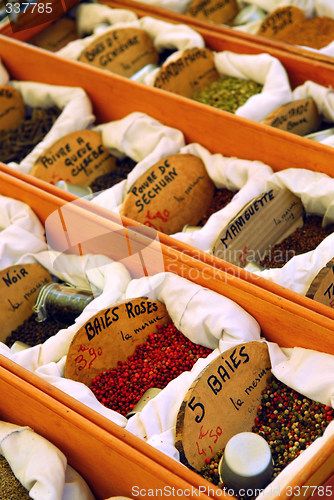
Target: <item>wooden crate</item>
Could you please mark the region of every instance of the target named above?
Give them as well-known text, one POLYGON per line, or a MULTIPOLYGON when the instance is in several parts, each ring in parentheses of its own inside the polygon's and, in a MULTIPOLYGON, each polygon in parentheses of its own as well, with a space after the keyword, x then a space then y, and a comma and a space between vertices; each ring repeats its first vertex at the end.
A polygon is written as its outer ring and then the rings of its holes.
POLYGON ((238 38, 247 43, 254 43, 263 45, 263 51, 270 53, 271 50, 279 50, 289 53, 293 56, 301 56, 318 61, 326 62, 330 64, 334 64, 334 59, 333 57, 300 47, 260 36, 233 29, 223 25, 190 17, 184 14, 176 13, 164 8, 146 4, 142 2, 138 2, 133 0, 100 0, 99 3, 103 3, 115 8, 124 8, 135 11, 140 17, 146 15, 164 20, 168 22, 187 24, 198 31, 202 29, 221 34, 238 38))
MULTIPOLYGON (((119 494, 131 496, 131 487, 138 484, 143 489, 171 487, 183 490, 188 497, 187 488, 202 488, 202 492, 211 487, 209 498, 222 498, 221 491, 217 493, 212 484, 108 420, 23 368, 0 355, 0 388, 2 396, 0 418, 21 425, 27 425, 59 447, 68 458, 69 462, 87 481, 98 499, 119 494)), ((158 248, 153 248, 152 252, 162 251, 166 271, 173 272, 236 301, 258 320, 267 339, 286 347, 300 346, 334 354, 334 343, 333 339, 334 323, 330 318, 264 290, 238 278, 208 266, 161 243, 158 248)), ((41 189, 32 183, 25 183, 21 174, 12 176, 3 169, 0 173, 0 194, 13 197, 30 205, 44 224, 50 213, 63 208, 67 201, 41 189)), ((297 475, 290 486, 319 485, 326 481, 334 472, 334 437, 317 454, 312 462, 297 475)), ((94 214, 86 209, 85 205, 93 206, 85 200, 81 200, 82 205, 73 209, 79 226, 87 228, 93 221, 112 231, 118 228, 112 218, 96 217, 103 214, 103 210, 97 207, 94 214)), ((110 249, 99 246, 99 252, 111 256, 110 249)), ((279 498, 292 498, 289 491, 283 491, 279 498)), ((117 259, 117 248, 112 255, 117 259)), ((140 241, 140 235, 133 235, 140 241)), ((202 498, 208 497, 202 493, 202 498)))

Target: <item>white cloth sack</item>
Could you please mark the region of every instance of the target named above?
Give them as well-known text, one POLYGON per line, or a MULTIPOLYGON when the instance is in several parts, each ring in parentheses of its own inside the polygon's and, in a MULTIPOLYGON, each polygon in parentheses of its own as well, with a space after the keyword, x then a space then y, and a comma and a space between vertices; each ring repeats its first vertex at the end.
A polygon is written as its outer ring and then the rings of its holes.
MULTIPOLYGON (((226 350, 244 342, 266 340, 260 338, 260 332, 252 331, 253 338, 245 329, 244 339, 226 338, 224 331, 217 348, 205 359, 199 359, 191 371, 182 374, 173 381, 152 400, 147 403, 141 412, 130 418, 126 429, 141 438, 147 440, 147 443, 160 450, 174 459, 179 460, 179 454, 174 445, 177 414, 188 389, 199 374, 208 364, 226 350)), ((292 349, 280 349, 277 344, 267 342, 273 373, 277 378, 290 387, 310 398, 333 407, 334 403, 334 356, 296 347, 292 349)), ((314 455, 331 437, 334 431, 334 423, 332 422, 325 431, 324 436, 317 440, 296 459, 271 483, 267 487, 258 498, 267 500, 272 499, 273 490, 279 488, 281 492, 305 464, 311 462, 314 455)), ((194 314, 198 313, 195 304, 194 314)))
POLYGON ((64 454, 54 445, 28 427, 23 427, 5 422, 0 422, 0 453, 7 461, 16 477, 20 482, 29 492, 29 496, 35 500, 94 500, 94 496, 84 479, 71 467, 67 464, 67 460, 64 454))
MULTIPOLYGON (((271 13, 278 8, 292 5, 301 9, 307 18, 326 16, 334 19, 334 5, 332 0, 243 0, 249 4, 253 4, 261 8, 267 12, 271 13)), ((252 34, 257 34, 263 21, 253 21, 240 26, 234 27, 232 28, 252 34)), ((301 46, 302 48, 330 56, 334 56, 334 42, 332 42, 320 49, 316 49, 305 46, 301 46)))
MULTIPOLYGON (((100 28, 97 33, 83 39, 79 39, 71 42, 63 48, 55 53, 62 57, 73 60, 77 60, 84 49, 101 36, 101 34, 112 32, 112 31, 125 28, 136 28, 143 29, 149 35, 156 50, 160 52, 164 49, 170 49, 183 50, 195 47, 204 47, 204 39, 194 30, 185 25, 181 24, 177 25, 146 16, 132 22, 119 22, 110 27, 104 29, 100 28)), ((89 19, 85 19, 85 23, 86 29, 89 29, 89 19)), ((93 23, 91 27, 93 30, 93 23)))
POLYGON ((169 314, 174 323, 190 340, 213 349, 217 346, 223 331, 226 339, 235 338, 240 339, 245 334, 250 341, 259 334, 260 328, 257 322, 239 306, 226 298, 192 283, 178 276, 168 273, 161 273, 149 278, 136 279, 126 283, 123 279, 117 288, 110 281, 110 287, 88 305, 77 319, 74 325, 62 330, 42 344, 14 354, 5 344, 0 344, 0 353, 27 369, 31 371, 114 422, 123 427, 127 425, 127 419, 118 413, 103 406, 95 397, 91 390, 84 384, 64 378, 66 356, 71 340, 78 329, 95 314, 100 310, 105 308, 118 301, 137 297, 146 296, 153 300, 159 300, 165 304, 169 314))
POLYGON ((84 35, 93 33, 95 26, 101 23, 108 23, 112 25, 122 22, 132 22, 137 20, 137 15, 133 12, 129 10, 112 8, 104 4, 90 3, 81 3, 75 10, 75 15, 77 27, 77 31, 80 37, 84 35))
MULTIPOLYGON (((261 93, 251 96, 244 105, 238 108, 234 114, 239 116, 257 121, 260 121, 273 111, 278 107, 290 101, 292 95, 289 80, 285 69, 279 60, 267 54, 250 55, 233 53, 229 51, 218 52, 214 52, 214 60, 217 71, 222 76, 233 77, 252 80, 264 86, 261 93)), ((145 83, 153 87, 160 69, 156 69, 145 78, 145 83)), ((182 51, 172 54, 164 63, 162 67, 168 63, 178 58, 182 55, 182 51)))
MULTIPOLYGON (((324 174, 301 169, 288 169, 273 174, 265 183, 264 190, 282 188, 288 189, 300 197, 307 213, 323 216, 323 225, 327 225, 334 222, 334 179, 324 174)), ((256 273, 284 287, 302 294, 306 294, 311 283, 319 272, 334 255, 334 232, 326 238, 325 238, 315 250, 294 257, 290 260, 280 269, 272 269, 261 271, 256 273)))
POLYGON ((135 1, 139 1, 142 3, 152 6, 160 7, 169 10, 180 13, 185 13, 192 2, 194 0, 133 0, 135 1))
POLYGON ((77 130, 85 129, 94 122, 95 118, 92 112, 92 106, 90 100, 84 90, 80 88, 51 85, 32 82, 10 81, 8 73, 0 61, 0 85, 9 85, 20 92, 25 104, 29 106, 46 108, 56 106, 62 110, 61 114, 55 122, 51 129, 41 142, 37 144, 33 150, 22 160, 20 164, 13 162, 8 163, 8 166, 25 173, 29 173, 36 160, 46 148, 65 135, 77 130))

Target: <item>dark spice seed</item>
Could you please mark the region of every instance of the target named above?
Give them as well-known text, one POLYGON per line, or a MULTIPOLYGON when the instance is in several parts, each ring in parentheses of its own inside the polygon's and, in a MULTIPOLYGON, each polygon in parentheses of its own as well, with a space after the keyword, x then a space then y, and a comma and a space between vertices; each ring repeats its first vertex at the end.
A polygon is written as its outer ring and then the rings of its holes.
POLYGON ((98 400, 107 407, 124 415, 130 412, 146 391, 150 388, 158 388, 163 389, 170 382, 186 370, 190 370, 199 358, 205 358, 213 351, 209 349, 193 343, 184 336, 174 325, 170 325, 163 327, 158 325, 156 333, 150 333, 145 343, 136 346, 134 354, 128 357, 127 361, 119 361, 117 367, 107 370, 94 378, 90 387, 98 400))
POLYGON ((44 137, 48 133, 61 112, 61 110, 56 107, 52 107, 47 109, 36 107, 38 108, 31 108, 27 106, 26 109, 26 117, 21 122, 17 128, 8 131, 2 130, 0 133, 0 161, 7 163, 11 161, 14 161, 18 163, 22 161, 44 137))
POLYGON ((66 328, 71 325, 73 321, 68 322, 64 321, 56 321, 48 319, 40 323, 36 321, 36 314, 32 314, 28 319, 7 337, 5 344, 10 348, 16 341, 20 341, 32 347, 44 342, 49 338, 57 333, 61 329, 66 328))
POLYGON ((225 207, 232 199, 235 193, 225 188, 221 189, 215 189, 215 193, 210 206, 206 213, 198 224, 198 226, 204 226, 211 215, 225 207))
POLYGON ((313 250, 330 234, 334 231, 334 224, 330 224, 325 228, 322 227, 322 217, 315 215, 310 215, 306 217, 303 227, 298 229, 281 243, 270 248, 265 257, 260 263, 261 266, 265 268, 281 268, 293 257, 313 250))
POLYGON ((97 178, 93 181, 90 187, 94 193, 105 190, 124 180, 127 176, 133 169, 137 163, 128 157, 122 160, 116 160, 116 168, 112 171, 97 178))
POLYGON ((28 490, 24 488, 24 487, 16 477, 6 459, 0 454, 0 483, 1 487, 0 492, 0 499, 7 500, 13 499, 14 500, 31 500, 28 490))

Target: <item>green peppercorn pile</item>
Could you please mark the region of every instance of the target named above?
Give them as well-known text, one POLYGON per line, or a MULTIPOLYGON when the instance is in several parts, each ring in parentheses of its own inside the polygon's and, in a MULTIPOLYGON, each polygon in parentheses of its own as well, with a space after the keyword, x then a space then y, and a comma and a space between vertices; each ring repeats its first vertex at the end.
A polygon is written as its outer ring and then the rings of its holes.
POLYGON ((163 389, 170 382, 186 370, 190 370, 199 358, 206 358, 212 350, 193 343, 189 340, 171 323, 165 327, 157 326, 156 332, 149 334, 145 343, 136 346, 134 355, 128 357, 128 361, 119 361, 117 367, 103 372, 93 379, 90 388, 100 402, 107 407, 124 415, 130 412, 146 391, 150 388, 158 388, 163 389))
MULTIPOLYGON (((321 403, 313 401, 290 388, 273 376, 271 382, 262 393, 263 397, 259 406, 252 431, 265 439, 269 444, 274 462, 274 470, 272 480, 291 462, 298 456, 320 436, 333 419, 333 412, 332 408, 321 403)), ((224 449, 211 459, 207 458, 205 466, 201 470, 200 474, 210 482, 224 489, 224 484, 219 481, 218 465, 224 449)))
POLYGON ((20 341, 32 347, 46 341, 50 337, 56 334, 60 330, 73 324, 73 321, 68 322, 64 321, 59 322, 51 319, 47 319, 43 322, 37 322, 35 318, 38 316, 34 313, 21 325, 9 335, 4 343, 10 348, 16 341, 20 341))
POLYGON ((0 499, 7 500, 13 499, 14 500, 27 500, 31 499, 29 493, 15 476, 10 466, 7 461, 4 457, 0 455, 0 483, 1 487, 0 492, 0 499))
POLYGON ((22 161, 44 137, 48 133, 62 111, 56 107, 52 107, 47 109, 41 108, 30 108, 27 106, 25 119, 21 121, 17 128, 8 131, 2 130, 0 133, 0 161, 6 163, 13 161, 18 163, 22 161))
POLYGON ((250 97, 261 92, 263 87, 263 86, 255 82, 254 81, 231 77, 225 77, 212 83, 208 86, 200 91, 194 93, 192 99, 197 101, 234 114, 238 108, 245 104, 250 97))
POLYGON ((133 169, 137 163, 128 157, 122 160, 116 159, 116 168, 110 172, 101 176, 97 177, 92 183, 90 187, 94 193, 107 189, 127 178, 127 176, 133 169))

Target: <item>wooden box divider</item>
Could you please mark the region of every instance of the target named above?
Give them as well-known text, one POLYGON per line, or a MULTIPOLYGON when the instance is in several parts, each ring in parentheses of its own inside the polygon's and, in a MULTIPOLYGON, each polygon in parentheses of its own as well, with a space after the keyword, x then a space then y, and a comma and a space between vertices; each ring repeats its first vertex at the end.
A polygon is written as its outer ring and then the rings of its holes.
POLYGON ((334 58, 328 55, 310 50, 301 47, 276 40, 259 36, 231 28, 224 25, 202 20, 183 14, 171 11, 162 7, 147 4, 133 0, 99 0, 99 2, 114 8, 124 8, 136 12, 139 17, 148 16, 161 19, 167 22, 187 24, 194 29, 200 32, 201 29, 208 30, 215 33, 226 35, 238 38, 246 43, 250 42, 258 44, 262 46, 262 51, 270 53, 271 50, 277 50, 289 53, 293 56, 302 56, 307 58, 334 64, 334 58))
MULTIPOLYGON (((71 465, 85 477, 98 499, 117 494, 131 495, 130 489, 136 480, 141 488, 162 488, 167 484, 184 490, 190 486, 195 488, 213 486, 195 473, 187 469, 118 426, 5 357, 0 355, 0 388, 2 396, 0 418, 21 425, 28 425, 59 447, 67 456, 71 465), (116 480, 112 482, 111 471, 115 471, 116 480)), ((174 249, 161 244, 152 250, 162 252, 166 270, 177 274, 228 297, 238 303, 259 321, 263 334, 267 339, 285 347, 298 346, 334 354, 334 343, 333 339, 334 323, 331 318, 292 302, 236 277, 207 265, 174 249)), ((0 194, 13 197, 30 205, 43 224, 51 213, 64 207, 66 201, 19 178, 22 174, 15 177, 0 170, 0 194)), ((293 486, 322 484, 334 473, 334 437, 316 455, 313 461, 294 477, 293 486)), ((81 217, 88 226, 94 220, 103 227, 115 230, 116 224, 104 217, 96 218, 97 212, 85 209, 86 199, 83 204, 74 209, 75 215, 81 217)), ((290 498, 289 491, 281 492, 280 498, 290 498)), ((220 492, 209 497, 221 498, 220 492)), ((104 253, 107 249, 100 247, 99 252, 104 253)))

